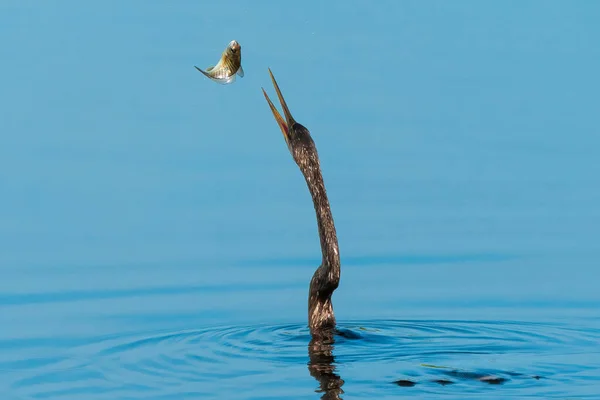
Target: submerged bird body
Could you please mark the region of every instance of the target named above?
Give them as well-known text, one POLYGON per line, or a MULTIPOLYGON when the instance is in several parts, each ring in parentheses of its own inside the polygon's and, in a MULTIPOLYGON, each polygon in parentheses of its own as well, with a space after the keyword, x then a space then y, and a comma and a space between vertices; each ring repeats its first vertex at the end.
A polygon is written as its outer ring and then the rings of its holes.
POLYGON ((237 74, 242 78, 244 75, 244 71, 241 64, 241 46, 236 40, 231 41, 223 52, 219 62, 214 66, 208 67, 205 71, 195 66, 195 68, 211 80, 221 84, 228 84, 234 82, 237 74))
POLYGON ((293 119, 273 75, 269 69, 274 86, 283 109, 285 120, 279 113, 263 89, 263 93, 282 132, 291 154, 304 176, 314 204, 322 253, 322 262, 315 272, 310 282, 308 304, 308 317, 309 327, 313 336, 335 327, 336 322, 331 299, 332 294, 339 285, 341 269, 338 241, 334 222, 321 171, 317 149, 308 129, 293 119))

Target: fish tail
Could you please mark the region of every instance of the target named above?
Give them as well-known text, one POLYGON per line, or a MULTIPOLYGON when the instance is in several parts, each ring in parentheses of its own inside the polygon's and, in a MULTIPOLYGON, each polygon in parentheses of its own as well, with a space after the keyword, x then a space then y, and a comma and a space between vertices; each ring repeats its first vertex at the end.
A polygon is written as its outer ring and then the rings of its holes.
POLYGON ((212 77, 206 72, 196 66, 194 66, 197 70, 207 77, 210 78, 212 77))

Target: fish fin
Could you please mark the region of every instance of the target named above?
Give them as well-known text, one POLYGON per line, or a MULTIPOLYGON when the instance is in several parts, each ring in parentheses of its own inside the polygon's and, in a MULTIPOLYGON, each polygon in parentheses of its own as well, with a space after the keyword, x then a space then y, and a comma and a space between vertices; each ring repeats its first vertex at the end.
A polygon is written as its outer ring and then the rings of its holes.
POLYGON ((211 79, 213 79, 209 74, 196 66, 194 66, 197 70, 201 72, 202 74, 211 79))
POLYGON ((228 77, 224 78, 217 78, 212 76, 206 72, 196 66, 194 66, 195 68, 208 78, 213 81, 223 85, 231 83, 235 81, 236 77, 236 75, 234 74, 228 77))
POLYGON ((240 64, 239 68, 237 72, 238 75, 243 78, 244 76, 244 71, 241 64, 240 64))

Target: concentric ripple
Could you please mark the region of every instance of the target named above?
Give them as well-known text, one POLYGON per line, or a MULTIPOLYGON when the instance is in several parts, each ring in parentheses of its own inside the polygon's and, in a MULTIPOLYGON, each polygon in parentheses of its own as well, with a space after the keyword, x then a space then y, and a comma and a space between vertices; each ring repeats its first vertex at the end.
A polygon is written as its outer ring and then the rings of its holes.
POLYGON ((503 390, 519 390, 519 394, 545 394, 550 398, 563 394, 590 394, 591 387, 600 387, 600 356, 597 347, 600 331, 592 329, 580 330, 556 324, 532 324, 505 322, 433 321, 357 321, 341 324, 333 342, 310 347, 311 336, 304 325, 270 325, 235 327, 231 326, 111 338, 79 346, 70 361, 63 361, 65 369, 45 368, 35 376, 19 379, 12 387, 22 389, 33 397, 72 398, 85 393, 87 398, 108 399, 117 397, 130 399, 219 397, 218 392, 227 398, 253 398, 253 393, 264 393, 266 387, 283 397, 312 393, 318 387, 335 388, 341 396, 340 388, 356 397, 376 391, 383 397, 413 396, 420 392, 442 393, 460 398, 461 394, 491 390, 490 384, 502 385, 503 390), (70 381, 68 392, 61 392, 52 382, 70 381), (30 387, 25 383, 34 381, 47 383, 30 387))

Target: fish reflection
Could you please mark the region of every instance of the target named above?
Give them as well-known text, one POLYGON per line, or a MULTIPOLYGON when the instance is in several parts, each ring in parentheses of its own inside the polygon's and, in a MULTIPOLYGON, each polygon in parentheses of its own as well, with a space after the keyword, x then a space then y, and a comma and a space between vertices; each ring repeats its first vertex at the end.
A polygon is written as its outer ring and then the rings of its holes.
POLYGON ((220 84, 228 84, 234 82, 237 74, 242 78, 244 75, 244 71, 241 64, 241 45, 236 40, 232 40, 225 49, 218 63, 214 66, 208 67, 205 71, 195 66, 194 67, 208 78, 220 84))
POLYGON ((320 399, 333 400, 341 399, 340 394, 345 393, 342 389, 344 382, 335 371, 333 351, 335 340, 335 330, 331 329, 322 332, 318 335, 313 336, 308 347, 309 360, 308 367, 310 375, 316 379, 319 383, 319 390, 316 392, 323 393, 320 399))

